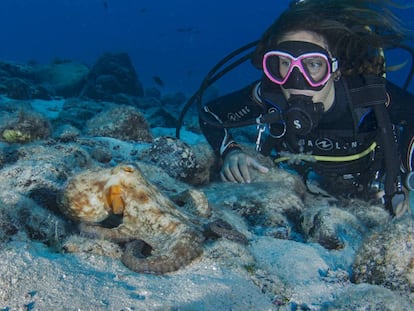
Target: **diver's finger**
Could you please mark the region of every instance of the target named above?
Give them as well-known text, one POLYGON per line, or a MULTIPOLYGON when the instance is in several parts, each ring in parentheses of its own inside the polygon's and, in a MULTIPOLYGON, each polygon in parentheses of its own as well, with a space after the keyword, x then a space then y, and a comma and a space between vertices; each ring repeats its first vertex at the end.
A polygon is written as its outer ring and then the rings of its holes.
POLYGON ((228 166, 223 166, 222 170, 220 172, 220 176, 222 180, 222 181, 227 182, 237 182, 233 176, 232 175, 230 170, 228 166))
POLYGON ((245 167, 241 166, 237 165, 238 166, 232 166, 230 167, 232 175, 236 181, 237 182, 241 183, 245 183, 246 181, 245 173, 243 169, 245 167))
POLYGON ((250 158, 249 161, 249 166, 250 166, 255 169, 262 173, 267 173, 269 170, 270 169, 265 166, 261 165, 256 159, 252 158, 250 158))
POLYGON ((229 182, 229 181, 223 171, 222 169, 220 172, 220 177, 223 182, 229 182))
MULTIPOLYGON (((228 166, 230 173, 235 182, 243 183, 246 182, 245 177, 242 171, 241 172, 242 165, 247 166, 245 159, 245 154, 244 154, 240 152, 238 153, 231 154, 227 162, 227 166, 228 166)), ((227 177, 229 177, 228 174, 227 177)))
POLYGON ((244 182, 250 183, 251 182, 251 178, 250 174, 249 167, 250 158, 247 156, 243 156, 245 157, 241 157, 238 163, 238 168, 241 175, 240 176, 244 182))

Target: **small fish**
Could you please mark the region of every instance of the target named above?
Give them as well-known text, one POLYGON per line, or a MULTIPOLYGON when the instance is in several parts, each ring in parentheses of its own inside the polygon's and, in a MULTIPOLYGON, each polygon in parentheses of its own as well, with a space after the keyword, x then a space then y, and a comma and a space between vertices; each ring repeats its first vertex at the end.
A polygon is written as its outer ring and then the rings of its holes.
POLYGON ((176 31, 179 32, 183 32, 181 33, 188 32, 194 32, 197 30, 193 27, 179 27, 181 28, 177 28, 176 31))
POLYGON ((161 78, 158 76, 153 76, 152 78, 157 85, 161 87, 164 87, 165 85, 161 78))
POLYGON ((109 5, 107 0, 103 0, 103 5, 105 10, 108 10, 109 5))

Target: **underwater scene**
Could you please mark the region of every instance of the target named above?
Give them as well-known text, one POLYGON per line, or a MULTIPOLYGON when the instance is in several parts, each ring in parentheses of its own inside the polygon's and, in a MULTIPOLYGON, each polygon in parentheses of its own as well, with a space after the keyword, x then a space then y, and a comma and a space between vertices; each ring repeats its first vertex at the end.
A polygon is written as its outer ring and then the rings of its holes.
MULTIPOLYGON (((368 8, 360 9, 356 0, 326 0, 327 6, 315 11, 309 29, 292 31, 270 26, 280 16, 294 11, 302 15, 313 0, 218 1, 214 0, 0 0, 0 240, 0 311, 29 310, 202 310, 414 310, 414 218, 411 210, 414 203, 414 174, 396 157, 406 153, 414 159, 414 138, 405 138, 414 127, 414 4, 404 1, 390 8, 387 1, 361 0, 368 8), (309 139, 300 151, 262 152, 264 137, 278 139, 290 131, 287 142, 298 141, 325 121, 308 103, 330 85, 339 94, 344 79, 350 102, 362 94, 373 99, 365 106, 361 103, 354 114, 365 141, 373 137, 361 124, 375 122, 375 142, 368 146, 334 143, 340 160, 332 160, 325 147, 323 155, 313 155, 314 141, 309 139), (347 71, 326 46, 331 37, 309 37, 310 30, 332 10, 349 13, 353 4, 359 16, 371 16, 356 31, 376 40, 392 40, 392 48, 368 50, 383 69, 372 85, 354 86, 346 77, 347 71), (342 175, 342 165, 328 167, 342 179, 321 180, 316 162, 360 161, 371 175, 360 169, 342 175), (379 116, 377 98, 393 98, 404 120, 392 126, 379 116), (395 23, 404 26, 385 33, 383 38, 372 36, 381 26, 395 23), (387 144, 407 140, 408 147, 390 153, 387 144), (289 93, 287 85, 300 81, 302 94, 289 93), (282 117, 270 125, 261 121, 275 111, 282 117), (395 173, 395 192, 389 196, 389 177, 395 173), (266 112, 253 117, 253 101, 266 112), (287 112, 272 102, 274 98, 285 101, 287 112), (299 120, 312 128, 306 133, 297 127, 299 120), (379 3, 384 6, 372 16, 367 13, 379 3), (230 154, 240 156, 236 165, 230 163, 230 154), (394 39, 394 31, 412 35, 394 39), (339 153, 355 147, 355 156, 339 153), (382 15, 396 17, 375 24, 382 15), (275 134, 276 124, 284 126, 282 134, 275 134), (265 96, 278 87, 278 97, 265 96), (359 195, 345 193, 351 185, 359 195), (239 109, 229 113, 226 104, 239 109), (380 165, 373 165, 375 156, 381 159, 380 165), (250 169, 245 176, 244 165, 250 169), (297 48, 298 41, 306 44, 297 48)), ((338 27, 334 19, 318 28, 321 32, 338 27)), ((321 114, 334 109, 323 106, 321 114)), ((354 48, 363 49, 362 40, 354 48)), ((294 25, 289 16, 285 24, 294 25)))

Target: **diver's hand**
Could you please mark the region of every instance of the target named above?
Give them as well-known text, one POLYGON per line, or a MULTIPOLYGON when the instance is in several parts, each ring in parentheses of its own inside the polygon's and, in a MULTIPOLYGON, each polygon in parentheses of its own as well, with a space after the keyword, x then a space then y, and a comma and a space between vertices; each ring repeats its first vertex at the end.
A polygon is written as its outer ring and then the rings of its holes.
MULTIPOLYGON (((389 200, 389 201, 385 203, 390 205, 386 207, 392 210, 393 216, 397 218, 399 218, 407 214, 411 214, 411 210, 412 208, 410 202, 409 190, 404 187, 403 186, 403 191, 399 193, 395 193, 389 200)), ((379 198, 383 198, 385 194, 384 190, 382 190, 377 193, 376 197, 379 198)))
POLYGON ((228 182, 246 183, 250 183, 251 179, 249 170, 252 168, 262 173, 266 173, 270 170, 268 168, 262 165, 255 159, 239 150, 235 150, 227 154, 224 160, 223 166, 220 173, 221 179, 228 182))
POLYGON ((396 218, 399 218, 407 214, 411 214, 410 198, 409 191, 407 188, 403 187, 403 194, 404 199, 403 200, 399 200, 395 206, 393 206, 393 210, 396 218))

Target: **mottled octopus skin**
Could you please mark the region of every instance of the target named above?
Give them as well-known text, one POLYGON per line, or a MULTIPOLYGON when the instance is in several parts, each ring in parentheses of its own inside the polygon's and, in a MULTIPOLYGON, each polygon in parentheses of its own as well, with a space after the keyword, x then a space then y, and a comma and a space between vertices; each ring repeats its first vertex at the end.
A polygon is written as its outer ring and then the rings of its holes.
POLYGON ((79 174, 69 181, 62 200, 62 212, 73 219, 82 221, 81 231, 92 236, 110 239, 116 241, 142 240, 152 248, 151 255, 147 257, 137 257, 135 253, 141 253, 142 242, 128 242, 121 261, 128 267, 135 272, 161 274, 177 270, 201 255, 204 238, 201 231, 191 223, 187 216, 180 212, 172 201, 146 180, 136 166, 128 165, 120 165, 112 169, 104 169, 95 172, 91 171, 79 174), (113 212, 112 199, 115 204, 116 212, 122 210, 123 218, 122 223, 114 228, 105 228, 95 224, 105 219, 113 212), (123 208, 119 207, 122 201, 123 208))

